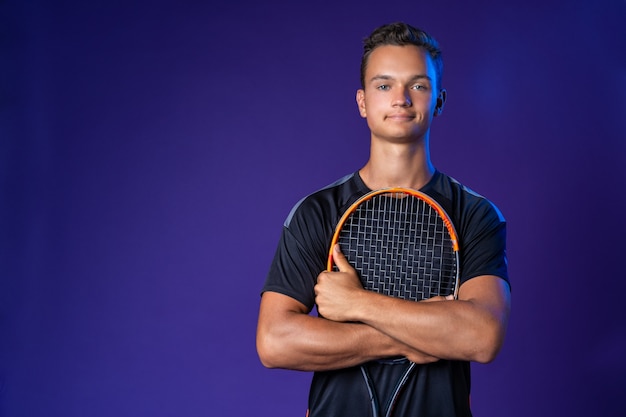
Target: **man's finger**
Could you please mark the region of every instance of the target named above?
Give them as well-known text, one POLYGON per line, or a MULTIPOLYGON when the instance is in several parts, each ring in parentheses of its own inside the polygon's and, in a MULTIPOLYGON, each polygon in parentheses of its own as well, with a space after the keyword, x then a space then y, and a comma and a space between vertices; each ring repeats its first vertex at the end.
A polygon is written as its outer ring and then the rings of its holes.
POLYGON ((345 256, 341 251, 339 244, 335 244, 333 251, 333 259, 334 263, 338 268, 340 272, 345 272, 349 270, 353 269, 349 263, 345 256))
POLYGON ((454 300, 454 296, 453 295, 450 295, 446 296, 435 296, 431 298, 423 300, 420 301, 424 302, 428 302, 445 301, 449 301, 454 300))

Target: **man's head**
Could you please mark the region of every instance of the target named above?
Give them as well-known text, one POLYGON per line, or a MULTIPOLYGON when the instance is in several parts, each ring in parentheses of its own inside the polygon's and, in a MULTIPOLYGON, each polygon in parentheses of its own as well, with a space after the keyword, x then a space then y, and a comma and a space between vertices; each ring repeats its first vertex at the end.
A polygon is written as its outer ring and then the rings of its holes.
POLYGON ((364 50, 361 63, 361 86, 365 89, 365 75, 370 56, 373 50, 380 46, 389 45, 401 46, 412 45, 423 48, 429 55, 435 68, 437 77, 436 84, 436 89, 441 90, 441 80, 443 69, 443 63, 440 49, 437 41, 431 36, 422 30, 416 28, 404 23, 399 22, 382 26, 374 30, 369 37, 364 40, 364 50))

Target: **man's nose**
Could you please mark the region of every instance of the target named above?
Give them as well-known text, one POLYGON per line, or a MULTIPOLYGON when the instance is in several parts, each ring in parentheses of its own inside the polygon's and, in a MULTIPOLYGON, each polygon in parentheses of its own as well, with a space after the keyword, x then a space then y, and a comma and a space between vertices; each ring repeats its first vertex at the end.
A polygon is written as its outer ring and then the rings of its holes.
POLYGON ((410 107, 412 104, 411 98, 408 89, 402 89, 402 90, 398 92, 396 97, 394 97, 394 106, 410 107))

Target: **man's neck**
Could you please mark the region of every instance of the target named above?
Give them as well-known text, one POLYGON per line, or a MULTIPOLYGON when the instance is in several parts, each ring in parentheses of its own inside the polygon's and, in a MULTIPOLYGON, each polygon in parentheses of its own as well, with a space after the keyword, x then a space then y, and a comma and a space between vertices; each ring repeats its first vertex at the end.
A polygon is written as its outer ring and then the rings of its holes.
POLYGON ((369 159, 365 166, 359 172, 366 185, 371 189, 376 189, 392 187, 403 187, 417 189, 422 188, 434 175, 435 169, 431 162, 427 139, 418 143, 406 144, 391 143, 387 142, 383 143, 373 140, 369 159))

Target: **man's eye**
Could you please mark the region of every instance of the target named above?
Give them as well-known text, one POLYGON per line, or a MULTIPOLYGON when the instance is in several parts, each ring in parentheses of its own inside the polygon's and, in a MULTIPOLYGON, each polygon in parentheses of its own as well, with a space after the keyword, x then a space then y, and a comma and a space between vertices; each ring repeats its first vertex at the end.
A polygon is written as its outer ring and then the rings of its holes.
POLYGON ((427 89, 426 86, 417 84, 412 87, 415 90, 425 90, 427 89))
POLYGON ((390 87, 387 85, 381 85, 376 88, 383 91, 385 91, 389 90, 390 87))

